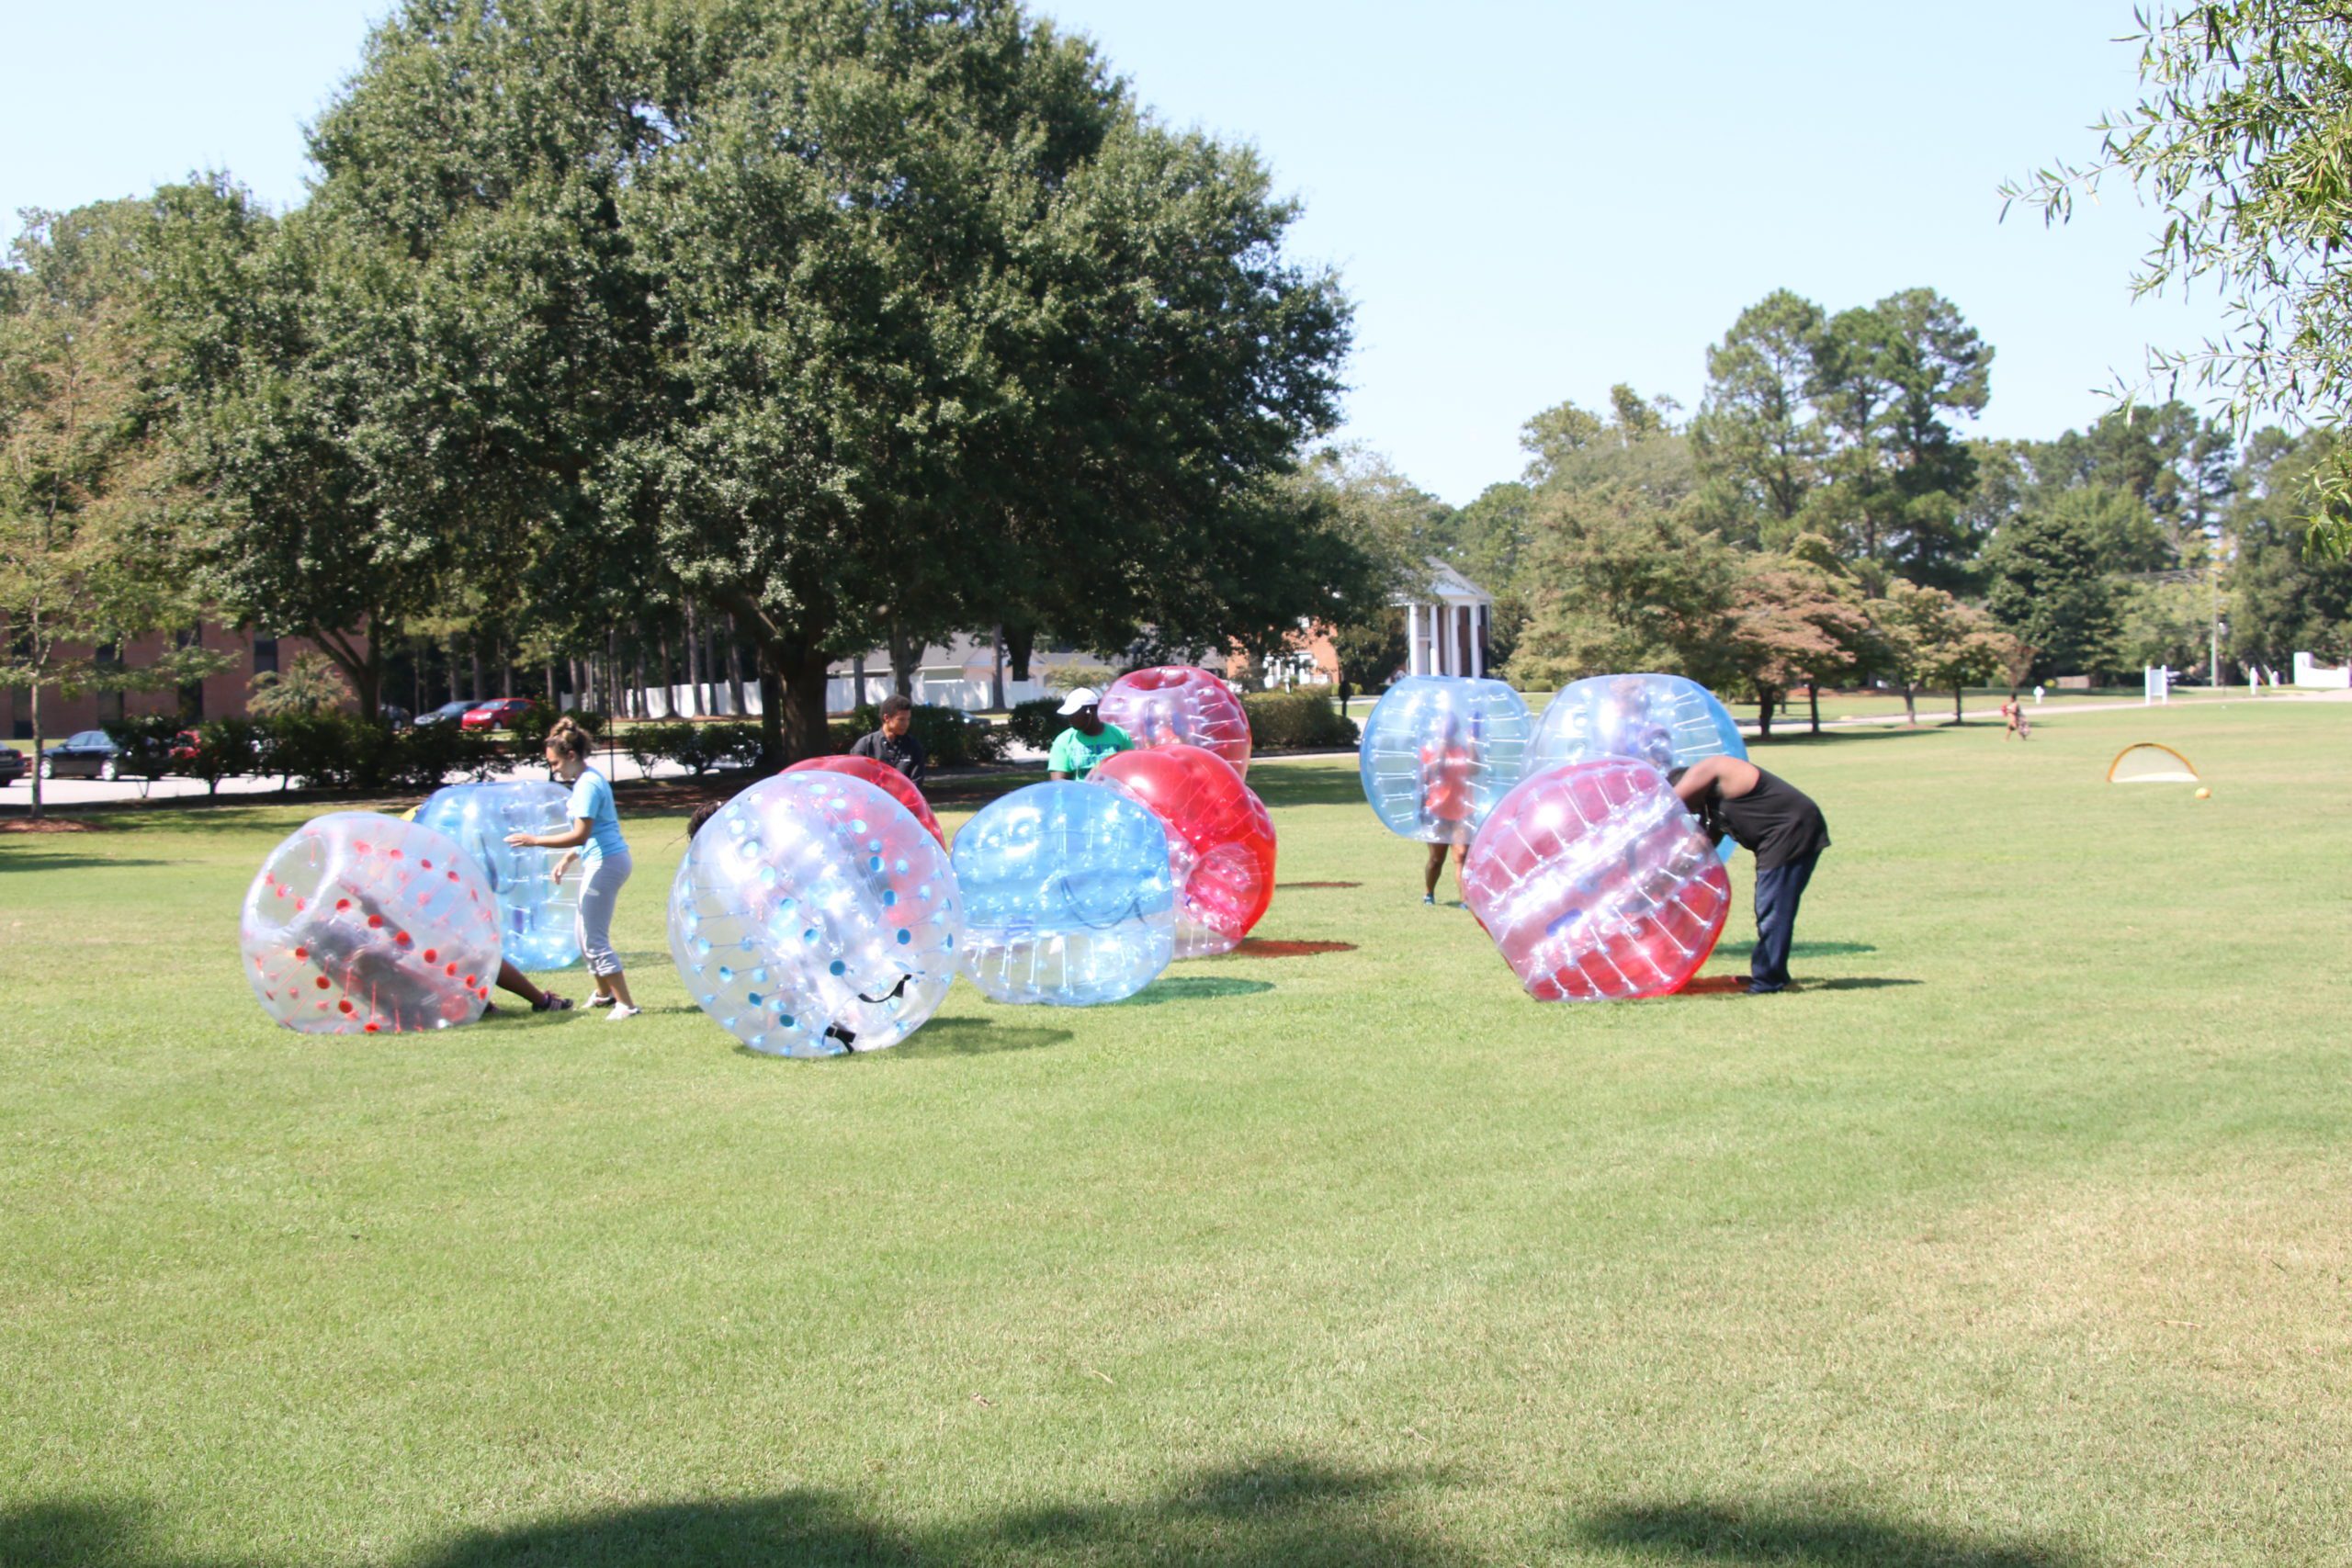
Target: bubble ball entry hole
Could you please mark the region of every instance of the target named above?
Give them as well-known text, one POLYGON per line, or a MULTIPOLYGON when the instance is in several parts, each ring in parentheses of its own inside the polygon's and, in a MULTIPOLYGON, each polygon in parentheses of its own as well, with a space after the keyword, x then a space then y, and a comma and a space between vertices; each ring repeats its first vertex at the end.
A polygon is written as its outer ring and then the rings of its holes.
POLYGON ((1723 932, 1730 905, 1729 879, 1711 843, 1657 769, 1640 761, 1609 758, 1547 770, 1524 780, 1496 807, 1470 848, 1462 874, 1465 901, 1531 996, 1545 1000, 1628 999, 1673 994, 1704 964, 1723 932))
POLYGON ((843 773, 880 787, 913 816, 944 849, 947 843, 946 835, 920 789, 897 769, 864 757, 850 755, 831 755, 802 760, 784 769, 786 773, 818 771, 843 773))
POLYGON ((1054 781, 1026 786, 987 806, 957 832, 952 856, 965 901, 967 937, 963 968, 985 994, 1000 1002, 1084 1006, 1120 1000, 1149 985, 1172 959, 1178 900, 1167 833, 1152 812, 1118 792, 1089 783, 1054 781))
MULTIPOLYGON (((1729 711, 1711 692, 1684 677, 1657 673, 1594 676, 1572 682, 1555 694, 1538 722, 1527 768, 1530 775, 1556 766, 1612 756, 1641 760, 1667 774, 1720 754, 1746 760, 1746 744, 1729 711)), ((1728 864, 1736 848, 1727 840, 1718 849, 1719 858, 1728 864)))
POLYGON ((1273 824, 1262 802, 1222 759, 1200 747, 1178 744, 1114 754, 1099 763, 1088 782, 1116 790, 1151 811, 1159 820, 1170 844, 1171 876, 1180 892, 1173 956, 1179 960, 1221 954, 1234 950, 1264 915, 1273 894, 1276 852, 1273 824))
POLYGON ((808 770, 769 777, 738 795, 693 837, 672 887, 668 921, 673 956, 689 991, 706 1012, 752 1051, 812 1058, 886 1048, 907 1038, 933 1014, 952 987, 964 938, 962 902, 947 853, 918 820, 882 788, 847 773, 808 770))
POLYGON ((1534 724, 1522 698, 1505 682, 1477 678, 1411 675, 1391 685, 1363 726, 1359 770, 1365 797, 1384 825, 1406 839, 1435 843, 1466 842, 1480 822, 1522 775, 1534 724))
POLYGON ((416 813, 415 822, 453 839, 483 874, 499 905, 503 956, 522 970, 540 972, 569 967, 582 961, 576 921, 581 874, 577 869, 559 882, 553 873, 566 851, 507 845, 509 834, 557 835, 570 826, 570 790, 550 780, 457 784, 435 792, 416 813))
POLYGON ((240 919, 240 946, 246 976, 264 1010, 287 1027, 315 1033, 399 1032, 441 1029, 480 1019, 501 964, 500 908, 482 874, 454 840, 429 828, 371 813, 348 812, 325 815, 305 825, 273 849, 248 891, 240 919))
POLYGON ((1126 733, 1138 748, 1149 749, 1180 744, 1194 746, 1216 754, 1239 774, 1246 775, 1252 752, 1253 739, 1245 708, 1224 682, 1205 669, 1191 666, 1161 666, 1133 671, 1118 678, 1104 691, 1098 705, 1099 717, 1126 733))

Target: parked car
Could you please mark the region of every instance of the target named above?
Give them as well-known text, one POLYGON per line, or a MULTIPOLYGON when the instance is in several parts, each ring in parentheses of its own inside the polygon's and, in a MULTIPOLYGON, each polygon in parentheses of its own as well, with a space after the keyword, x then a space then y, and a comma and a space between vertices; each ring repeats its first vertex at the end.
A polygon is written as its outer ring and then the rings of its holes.
POLYGON ((23 752, 11 746, 0 745, 0 787, 13 783, 28 773, 28 766, 23 752))
POLYGON ((467 699, 445 704, 416 717, 413 722, 419 727, 449 723, 460 723, 467 713, 482 705, 478 699, 467 699))
POLYGON ((475 706, 462 716, 461 728, 468 731, 512 728, 514 722, 532 706, 529 699, 510 697, 492 700, 475 706))
POLYGON ((119 747, 104 730, 94 729, 74 733, 64 741, 42 750, 40 765, 41 778, 89 777, 110 782, 119 777, 117 761, 119 747))
POLYGON ((187 762, 196 759, 200 748, 201 739, 198 731, 193 728, 180 730, 175 737, 168 750, 169 759, 175 762, 187 762))

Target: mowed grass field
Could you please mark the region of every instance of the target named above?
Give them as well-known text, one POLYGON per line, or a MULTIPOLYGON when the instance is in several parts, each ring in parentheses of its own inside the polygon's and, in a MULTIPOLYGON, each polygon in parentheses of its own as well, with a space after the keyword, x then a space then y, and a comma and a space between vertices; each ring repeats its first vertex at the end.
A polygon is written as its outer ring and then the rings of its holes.
MULTIPOLYGON (((646 1016, 506 1017, 432 1037, 311 1039, 270 1027, 238 973, 234 911, 258 861, 301 813, 277 807, 135 813, 117 832, 0 839, 0 1562, 144 1564, 1191 1563, 1280 1564, 1958 1563, 1973 1568, 2352 1562, 2352 1051, 2345 943, 2352 706, 2242 703, 2052 717, 2022 746, 1988 726, 1773 743, 1758 756, 1823 801, 1836 839, 1804 908, 1794 993, 1583 1008, 1529 1002, 1464 912, 1419 904, 1419 850, 1379 830, 1344 762, 1269 763, 1253 772, 1281 829, 1283 882, 1357 885, 1283 889, 1260 934, 1352 951, 1182 964, 1133 1003, 1087 1011, 996 1009, 960 985, 938 1020, 899 1049, 820 1064, 753 1057, 692 1010, 664 955, 661 915, 682 823, 624 802, 640 867, 620 922, 646 1016), (2113 750, 2139 738, 2179 746, 2214 791, 2102 784, 2113 750)), ((1751 938, 1745 855, 1734 922, 1710 973, 1737 973, 1751 938)))

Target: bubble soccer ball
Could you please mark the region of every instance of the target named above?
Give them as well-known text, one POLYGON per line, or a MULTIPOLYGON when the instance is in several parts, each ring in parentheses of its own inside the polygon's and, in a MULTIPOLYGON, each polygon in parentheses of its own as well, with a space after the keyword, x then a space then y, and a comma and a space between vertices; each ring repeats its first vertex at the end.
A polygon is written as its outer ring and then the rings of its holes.
POLYGON ((1730 882, 1707 837, 1650 763, 1607 757, 1536 773, 1509 793, 1489 815, 1470 849, 1461 874, 1465 901, 1528 991, 1538 999, 1625 999, 1672 994, 1702 965, 1723 931, 1730 904, 1730 882))
POLYGON ((244 974, 266 1011, 288 1028, 317 1033, 415 1032, 472 1022, 481 1015, 502 961, 499 906, 482 874, 452 839, 430 828, 372 813, 345 812, 316 818, 280 842, 268 856, 246 895, 239 923, 244 974))
POLYGON ((990 998, 1003 1002, 1083 1006, 1119 1000, 1147 987, 1171 962, 1177 900, 1167 834, 1152 813, 1116 791, 1078 782, 1053 781, 1024 787, 989 805, 959 830, 953 844, 953 861, 965 901, 967 938, 963 968, 990 998))
POLYGON ((831 755, 803 760, 784 769, 785 773, 821 771, 851 775, 882 789, 917 819, 944 850, 948 840, 921 790, 899 770, 863 756, 831 755))
MULTIPOLYGON (((1576 682, 1557 693, 1538 724, 1528 766, 1530 773, 1566 763, 1615 755, 1639 759, 1668 774, 1715 755, 1747 759, 1746 743, 1727 709, 1706 689, 1680 676, 1649 673, 1592 677, 1576 682)), ((1736 848, 1727 840, 1719 847, 1719 857, 1728 863, 1736 848)))
POLYGON ((1433 843, 1467 843, 1486 816, 1521 776, 1532 725, 1528 708, 1516 692, 1499 681, 1462 677, 1410 676, 1391 684, 1364 725, 1360 752, 1360 771, 1365 796, 1385 826, 1405 838, 1433 843))
POLYGON ((1170 845, 1171 874, 1180 892, 1173 956, 1179 960, 1232 952, 1263 915, 1272 897, 1276 847, 1272 818, 1261 801, 1219 757, 1199 747, 1177 744, 1149 750, 1114 753, 1099 763, 1088 782, 1114 788, 1142 805, 1159 818, 1170 845))
POLYGON ((1100 718, 1127 733, 1138 748, 1148 749, 1178 744, 1191 745, 1214 752, 1241 775, 1247 775, 1253 739, 1244 706, 1228 687, 1211 671, 1198 667, 1176 665, 1148 668, 1121 676, 1102 694, 1098 708, 1100 718))
POLYGON ((503 956, 522 969, 536 971, 560 969, 580 963, 582 956, 577 928, 578 874, 558 881, 552 872, 565 852, 531 847, 511 847, 505 841, 510 833, 553 834, 569 828, 569 789, 552 781, 456 784, 435 792, 417 812, 415 821, 452 838, 483 874, 499 905, 503 956))
POLYGON ((670 945, 679 974, 703 1010, 754 1052, 814 1058, 888 1047, 908 1037, 933 1015, 951 987, 964 935, 960 898, 946 852, 914 817, 881 788, 844 773, 811 770, 763 779, 733 798, 695 834, 673 880, 669 910, 670 945))

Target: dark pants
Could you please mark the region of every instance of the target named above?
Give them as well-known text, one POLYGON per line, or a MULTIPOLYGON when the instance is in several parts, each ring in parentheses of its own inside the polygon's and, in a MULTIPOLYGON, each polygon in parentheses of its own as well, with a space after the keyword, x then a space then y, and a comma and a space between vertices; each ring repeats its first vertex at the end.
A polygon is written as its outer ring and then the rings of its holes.
POLYGON ((1777 992, 1790 984, 1788 962, 1799 904, 1819 857, 1819 850, 1801 859, 1757 873, 1754 896, 1758 937, 1752 956, 1750 994, 1777 992))

